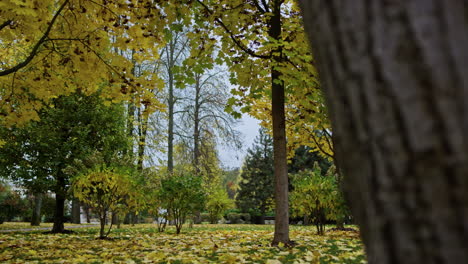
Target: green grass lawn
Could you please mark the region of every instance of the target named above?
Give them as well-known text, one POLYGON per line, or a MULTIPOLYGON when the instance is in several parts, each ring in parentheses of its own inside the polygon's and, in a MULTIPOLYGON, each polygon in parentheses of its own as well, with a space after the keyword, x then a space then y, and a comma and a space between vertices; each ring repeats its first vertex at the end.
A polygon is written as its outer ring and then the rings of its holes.
POLYGON ((291 226, 291 237, 297 244, 294 248, 276 247, 271 247, 270 243, 273 236, 273 226, 269 225, 196 225, 192 228, 183 228, 181 234, 177 235, 171 226, 165 233, 158 233, 155 225, 149 224, 132 226, 126 226, 112 231, 110 240, 97 240, 98 227, 90 227, 79 229, 74 229, 74 234, 45 234, 39 231, 25 232, 0 233, 0 263, 267 263, 271 264, 284 263, 366 263, 362 245, 357 232, 328 231, 325 236, 316 236, 315 228, 308 226, 291 226))

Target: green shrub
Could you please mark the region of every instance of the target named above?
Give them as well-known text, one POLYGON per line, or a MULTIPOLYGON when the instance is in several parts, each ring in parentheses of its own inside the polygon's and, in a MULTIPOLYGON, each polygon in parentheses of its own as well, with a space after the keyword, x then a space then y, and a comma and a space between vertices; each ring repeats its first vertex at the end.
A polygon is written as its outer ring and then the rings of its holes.
POLYGON ((241 214, 239 213, 228 213, 227 216, 228 223, 233 224, 239 224, 244 222, 241 218, 241 214))
POLYGON ((242 220, 246 223, 250 223, 251 221, 251 215, 248 213, 242 213, 240 217, 241 217, 241 221, 242 220))
POLYGON ((312 171, 307 170, 291 176, 294 189, 291 193, 290 197, 292 212, 292 216, 300 217, 303 216, 310 217, 316 226, 318 234, 323 235, 324 231, 324 227, 327 220, 335 220, 341 217, 345 213, 346 207, 341 193, 338 187, 335 172, 332 165, 326 175, 322 175, 320 168, 316 162, 312 171))
POLYGON ((205 194, 202 187, 202 181, 201 177, 195 176, 188 172, 178 172, 171 175, 168 178, 161 180, 161 186, 158 192, 157 199, 160 203, 161 208, 167 209, 168 215, 168 219, 174 221, 176 229, 176 233, 179 234, 182 227, 188 217, 203 209, 205 200, 205 194))
POLYGON ((216 224, 221 217, 222 217, 226 210, 234 207, 234 201, 229 198, 227 193, 224 188, 218 188, 208 194, 207 198, 206 209, 209 215, 209 222, 212 224, 216 224))

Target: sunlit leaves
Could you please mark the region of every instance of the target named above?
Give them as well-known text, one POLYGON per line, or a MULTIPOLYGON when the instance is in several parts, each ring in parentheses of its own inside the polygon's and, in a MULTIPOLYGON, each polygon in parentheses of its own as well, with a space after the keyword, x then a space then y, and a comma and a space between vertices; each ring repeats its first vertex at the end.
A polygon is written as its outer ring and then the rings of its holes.
POLYGON ((14 68, 22 63, 27 62, 21 68, 0 78, 0 106, 1 122, 8 124, 20 124, 32 119, 37 119, 37 111, 53 97, 69 94, 77 90, 89 95, 99 90, 103 90, 100 96, 116 101, 133 99, 148 106, 148 111, 152 111, 161 107, 160 103, 147 91, 154 89, 158 78, 150 73, 145 73, 134 76, 133 64, 143 57, 157 57, 157 50, 164 42, 161 33, 166 23, 175 20, 175 15, 174 11, 188 7, 177 7, 171 3, 161 2, 157 5, 147 1, 92 1, 64 0, 24 1, 8 0, 0 2, 0 59, 0 72, 14 68), (144 56, 128 56, 131 50, 144 56))
MULTIPOLYGON (((142 203, 141 199, 142 195, 133 178, 131 178, 129 173, 121 169, 113 168, 108 168, 101 165, 82 174, 74 179, 72 186, 74 196, 81 201, 89 206, 94 212, 98 213, 102 227, 109 212, 118 213, 123 213, 132 210, 138 210, 142 203)), ((104 230, 105 229, 101 228, 100 235, 101 238, 105 237, 104 230)))
POLYGON ((312 227, 292 227, 291 231, 298 245, 294 248, 276 247, 270 247, 270 241, 274 226, 232 225, 219 225, 197 226, 193 229, 187 229, 179 235, 174 234, 171 228, 168 233, 160 233, 154 232, 154 225, 147 225, 140 227, 117 229, 113 240, 105 241, 98 241, 94 240, 96 231, 78 231, 71 235, 20 234, 0 234, 0 262, 5 263, 13 263, 39 261, 43 263, 54 263, 65 261, 73 263, 221 263, 366 263, 361 243, 356 232, 327 232, 325 236, 316 236, 312 227))
MULTIPOLYGON (((330 126, 321 91, 318 76, 306 36, 303 28, 299 9, 295 1, 284 1, 281 7, 281 34, 278 38, 270 35, 273 1, 210 1, 206 0, 198 5, 203 6, 200 12, 205 15, 202 19, 213 19, 213 22, 203 24, 202 30, 197 30, 199 42, 208 43, 212 41, 220 50, 217 60, 222 60, 228 65, 231 72, 230 82, 236 86, 232 91, 233 97, 228 103, 226 110, 238 118, 241 113, 247 113, 262 121, 261 125, 271 129, 271 89, 272 85, 271 74, 273 68, 281 73, 279 79, 272 81, 276 83, 284 83, 286 91, 286 121, 289 159, 293 156, 295 149, 302 145, 306 145, 319 152, 324 156, 331 159, 333 155, 333 150, 329 134, 330 126)), ((192 37, 196 39, 197 33, 192 37)))

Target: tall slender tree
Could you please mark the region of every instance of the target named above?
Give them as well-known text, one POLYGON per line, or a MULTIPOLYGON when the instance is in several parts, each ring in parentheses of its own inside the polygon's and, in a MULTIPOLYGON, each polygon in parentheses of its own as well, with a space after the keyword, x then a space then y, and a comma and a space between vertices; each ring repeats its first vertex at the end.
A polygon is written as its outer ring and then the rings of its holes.
POLYGON ((201 164, 200 160, 210 154, 202 152, 205 149, 210 149, 211 147, 204 146, 215 143, 223 143, 229 147, 236 149, 241 145, 240 138, 240 132, 234 128, 238 122, 229 114, 223 111, 230 96, 227 79, 223 77, 223 71, 220 66, 213 69, 205 69, 189 74, 189 78, 193 78, 193 84, 186 87, 184 93, 185 100, 181 101, 182 107, 182 113, 179 119, 181 124, 182 131, 191 131, 182 136, 193 151, 193 164, 197 172, 201 171, 201 164))
POLYGON ((189 41, 185 32, 182 31, 182 24, 177 23, 170 26, 166 33, 166 37, 169 39, 167 45, 162 49, 163 59, 163 64, 165 69, 167 93, 168 127, 167 128, 167 167, 169 172, 172 172, 174 167, 174 134, 175 136, 174 125, 176 104, 178 100, 177 96, 175 95, 176 83, 176 68, 182 65, 182 62, 187 56, 189 49, 188 45, 189 41))
MULTIPOLYGON (((289 230, 288 187, 285 106, 286 80, 291 76, 297 76, 295 71, 289 71, 291 67, 305 74, 300 78, 289 79, 307 80, 311 71, 303 70, 311 67, 310 61, 312 57, 307 54, 298 57, 298 48, 306 43, 301 31, 296 32, 293 23, 285 23, 298 19, 299 14, 293 2, 281 0, 263 1, 225 1, 219 2, 196 0, 201 8, 199 16, 199 25, 205 25, 209 30, 200 39, 201 50, 218 40, 213 35, 220 36, 222 41, 219 57, 224 58, 231 71, 231 81, 241 87, 233 92, 247 101, 242 110, 247 113, 253 107, 248 103, 263 96, 271 99, 272 132, 274 145, 275 187, 275 231, 272 244, 284 243, 290 245, 289 230), (296 63, 300 61, 300 66, 296 63)), ((242 105, 242 100, 235 101, 230 103, 242 105)), ((306 81, 302 85, 310 83, 306 81)))

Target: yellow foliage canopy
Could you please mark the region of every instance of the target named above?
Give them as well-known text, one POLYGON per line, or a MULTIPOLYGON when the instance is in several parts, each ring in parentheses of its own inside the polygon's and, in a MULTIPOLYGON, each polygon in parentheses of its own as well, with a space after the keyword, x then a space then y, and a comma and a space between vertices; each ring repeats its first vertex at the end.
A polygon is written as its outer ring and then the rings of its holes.
POLYGON ((158 56, 157 49, 163 44, 162 29, 168 22, 175 19, 174 15, 168 16, 164 14, 176 14, 175 9, 184 9, 164 1, 156 6, 149 1, 131 1, 123 0, 101 1, 79 0, 5 0, 0 3, 0 122, 7 124, 20 124, 32 119, 38 119, 37 111, 52 98, 79 90, 88 95, 100 90, 103 97, 113 101, 129 100, 131 98, 153 110, 162 106, 150 91, 155 88, 155 80, 158 86, 162 84, 152 72, 140 72, 136 75, 134 66, 138 59, 158 56))

